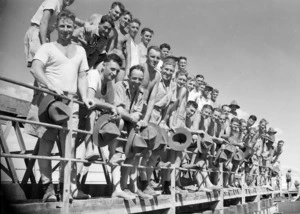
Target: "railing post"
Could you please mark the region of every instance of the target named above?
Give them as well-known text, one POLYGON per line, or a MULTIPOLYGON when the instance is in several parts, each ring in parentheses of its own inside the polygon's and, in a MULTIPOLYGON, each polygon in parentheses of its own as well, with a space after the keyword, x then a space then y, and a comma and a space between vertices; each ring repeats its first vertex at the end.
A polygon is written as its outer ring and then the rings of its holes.
POLYGON ((219 213, 222 214, 224 213, 223 208, 224 210, 224 195, 223 180, 223 163, 220 163, 219 172, 219 176, 220 174, 219 179, 218 186, 220 186, 223 188, 220 191, 219 200, 216 207, 215 206, 215 210, 219 210, 219 213))
MULTIPOLYGON (((71 167, 72 163, 69 159, 69 161, 65 162, 64 173, 64 179, 63 198, 63 206, 62 213, 64 214, 68 214, 69 212, 70 189, 71 169, 71 167)), ((65 143, 65 158, 70 158, 72 157, 71 152, 72 139, 73 129, 73 125, 72 127, 73 120, 72 116, 73 112, 73 98, 72 98, 69 104, 71 111, 72 112, 69 121, 68 119, 67 128, 69 129, 67 134, 65 142, 61 142, 61 143, 65 143)))
POLYGON ((245 183, 246 178, 245 173, 245 163, 243 163, 243 167, 244 171, 242 174, 241 181, 242 197, 242 204, 246 203, 246 196, 245 198, 246 194, 246 190, 245 192, 246 186, 246 181, 245 183))
POLYGON ((169 210, 168 214, 176 214, 176 189, 175 191, 176 183, 176 167, 174 166, 172 167, 171 178, 171 206, 169 210))

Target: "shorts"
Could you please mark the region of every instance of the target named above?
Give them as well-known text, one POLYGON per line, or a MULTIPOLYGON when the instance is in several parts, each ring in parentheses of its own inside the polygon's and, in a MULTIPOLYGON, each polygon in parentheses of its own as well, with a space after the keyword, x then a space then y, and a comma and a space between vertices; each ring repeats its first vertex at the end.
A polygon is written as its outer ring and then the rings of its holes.
MULTIPOLYGON (((64 131, 52 128, 48 128, 44 126, 26 123, 24 126, 24 132, 30 135, 49 141, 53 141, 57 140, 57 136, 61 134, 61 132, 67 133, 64 131)), ((28 114, 26 120, 31 120, 36 122, 40 122, 38 116, 39 105, 42 100, 42 99, 47 95, 42 92, 38 91, 34 94, 28 114)), ((79 118, 79 104, 77 103, 73 103, 72 114, 72 126, 73 130, 78 128, 79 118)), ((70 98, 77 98, 77 95, 73 95, 65 93, 70 98)), ((63 124, 62 126, 67 127, 67 124, 63 124)))
POLYGON ((24 40, 24 49, 26 60, 27 63, 31 63, 36 53, 41 46, 41 42, 39 37, 39 33, 40 31, 39 26, 35 25, 31 25, 33 26, 30 26, 25 35, 24 40))
POLYGON ((287 184, 288 183, 291 182, 291 179, 286 179, 287 184))

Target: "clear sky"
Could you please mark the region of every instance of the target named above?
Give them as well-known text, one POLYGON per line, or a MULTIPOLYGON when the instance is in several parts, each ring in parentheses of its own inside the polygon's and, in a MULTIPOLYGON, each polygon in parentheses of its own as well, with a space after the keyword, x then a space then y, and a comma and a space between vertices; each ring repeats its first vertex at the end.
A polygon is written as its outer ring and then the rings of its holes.
MULTIPOLYGON (((188 58, 188 71, 193 74, 204 74, 206 82, 220 90, 219 103, 230 103, 233 99, 238 102, 244 115, 255 114, 259 119, 266 118, 277 131, 277 139, 282 139, 286 142, 282 159, 282 164, 293 168, 300 168, 300 144, 298 135, 300 118, 299 108, 300 80, 300 15, 299 11, 300 1, 292 0, 253 0, 249 1, 237 0, 127 0, 122 1, 128 10, 132 12, 134 16, 142 21, 142 27, 151 27, 155 33, 151 43, 157 45, 166 42, 171 45, 173 54, 178 56, 182 55, 188 58)), ((42 1, 38 0, 3 0, 0 5, 0 12, 1 16, 0 25, 1 30, 0 37, 0 75, 18 80, 27 83, 32 83, 33 79, 26 67, 23 50, 23 39, 31 18, 42 1)), ((106 14, 113 1, 99 0, 76 0, 70 8, 80 19, 86 19, 93 13, 106 14)), ((19 88, 14 88, 1 82, 0 87, 2 92, 31 100, 27 91, 19 88)))

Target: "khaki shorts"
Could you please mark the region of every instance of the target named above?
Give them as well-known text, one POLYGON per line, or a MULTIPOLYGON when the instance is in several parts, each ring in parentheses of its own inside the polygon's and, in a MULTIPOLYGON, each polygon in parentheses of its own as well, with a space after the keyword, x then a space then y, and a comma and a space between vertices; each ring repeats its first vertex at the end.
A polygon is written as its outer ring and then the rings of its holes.
MULTIPOLYGON (((33 136, 46 140, 50 141, 54 141, 57 140, 58 135, 62 134, 63 131, 56 129, 52 128, 48 128, 44 126, 26 123, 24 132, 33 136)), ((46 94, 43 93, 39 91, 34 94, 33 99, 31 103, 30 109, 27 116, 27 120, 31 120, 36 122, 40 122, 38 116, 38 111, 39 107, 38 107, 40 103, 46 94)), ((79 113, 79 107, 78 103, 73 103, 72 116, 72 128, 77 130, 79 121, 78 117, 79 113)), ((76 95, 66 95, 71 98, 71 97, 76 98, 76 95)), ((63 124, 62 126, 67 126, 67 124, 63 124)))

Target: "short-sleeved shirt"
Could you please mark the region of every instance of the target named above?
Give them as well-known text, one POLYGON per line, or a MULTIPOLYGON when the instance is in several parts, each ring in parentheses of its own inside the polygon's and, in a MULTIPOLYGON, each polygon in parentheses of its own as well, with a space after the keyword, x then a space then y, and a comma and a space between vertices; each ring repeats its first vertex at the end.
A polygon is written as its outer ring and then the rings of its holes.
POLYGON ((61 0, 45 0, 40 6, 34 15, 31 20, 31 23, 33 23, 37 25, 40 25, 43 15, 43 13, 45 10, 49 10, 53 13, 50 19, 48 24, 48 28, 51 27, 53 27, 56 22, 57 18, 57 16, 61 11, 63 9, 63 5, 61 0))
POLYGON ((76 45, 76 51, 75 55, 71 58, 67 58, 55 45, 56 41, 51 43, 47 43, 43 44, 36 54, 33 60, 39 60, 45 65, 44 72, 48 80, 54 85, 60 87, 63 91, 70 92, 75 94, 77 91, 77 84, 78 76, 79 72, 86 72, 88 69, 88 67, 85 50, 81 47, 76 45))
POLYGON ((104 95, 101 91, 102 87, 100 74, 98 70, 97 69, 93 69, 88 71, 87 80, 88 78, 88 88, 92 88, 96 93, 95 97, 98 99, 99 99, 111 104, 114 104, 114 81, 111 81, 107 82, 107 89, 105 94, 104 95))
POLYGON ((137 112, 142 112, 143 106, 143 95, 144 97, 143 89, 141 88, 138 89, 133 97, 131 97, 130 92, 129 86, 129 82, 127 81, 120 81, 115 84, 115 98, 114 105, 117 107, 121 106, 122 107, 130 113, 137 112))
POLYGON ((169 87, 166 87, 162 80, 161 80, 158 85, 158 90, 157 94, 155 98, 155 106, 161 108, 166 108, 169 104, 171 101, 174 94, 175 92, 176 94, 176 84, 173 82, 170 83, 169 87))
POLYGON ((196 101, 198 105, 198 111, 201 111, 203 106, 206 104, 212 105, 210 104, 212 104, 210 99, 205 99, 202 95, 201 97, 196 100, 196 101))
POLYGON ((195 89, 193 90, 189 93, 188 100, 188 101, 192 100, 190 101, 195 101, 195 103, 197 99, 200 98, 201 94, 202 94, 200 90, 198 93, 195 89))

